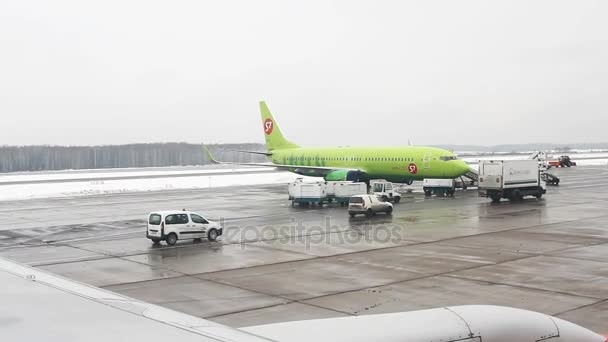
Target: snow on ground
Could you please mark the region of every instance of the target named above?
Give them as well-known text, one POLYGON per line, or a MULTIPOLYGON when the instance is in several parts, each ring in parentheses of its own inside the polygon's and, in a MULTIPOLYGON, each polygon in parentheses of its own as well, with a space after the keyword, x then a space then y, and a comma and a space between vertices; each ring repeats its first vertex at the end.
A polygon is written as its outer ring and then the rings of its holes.
POLYGON ((170 176, 177 175, 199 174, 204 173, 229 172, 244 172, 273 170, 275 168, 269 167, 260 167, 254 169, 250 167, 248 168, 233 168, 229 169, 223 168, 214 168, 190 170, 157 170, 151 171, 144 169, 139 169, 142 171, 136 171, 132 169, 127 173, 124 169, 114 170, 103 172, 84 172, 76 170, 60 174, 44 172, 35 172, 27 174, 0 174, 0 185, 4 182, 27 181, 42 181, 53 180, 51 181, 64 180, 85 179, 92 178, 101 179, 119 177, 140 177, 162 175, 170 176))
POLYGON ((128 192, 154 191, 178 189, 198 189, 245 185, 277 184, 290 182, 301 176, 286 172, 276 172, 256 174, 248 174, 241 172, 236 172, 230 175, 193 176, 189 177, 173 177, 144 179, 98 180, 94 181, 26 184, 4 185, 0 187, 0 200, 19 200, 39 198, 49 198, 94 195, 128 192))

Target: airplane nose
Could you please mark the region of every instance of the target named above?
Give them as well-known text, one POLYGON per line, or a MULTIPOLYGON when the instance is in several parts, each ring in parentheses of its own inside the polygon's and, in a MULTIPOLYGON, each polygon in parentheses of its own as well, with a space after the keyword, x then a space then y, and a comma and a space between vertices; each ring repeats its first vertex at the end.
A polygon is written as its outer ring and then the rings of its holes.
POLYGON ((458 169, 460 173, 459 176, 463 175, 470 171, 470 168, 468 164, 463 161, 458 161, 459 165, 458 164, 458 169))

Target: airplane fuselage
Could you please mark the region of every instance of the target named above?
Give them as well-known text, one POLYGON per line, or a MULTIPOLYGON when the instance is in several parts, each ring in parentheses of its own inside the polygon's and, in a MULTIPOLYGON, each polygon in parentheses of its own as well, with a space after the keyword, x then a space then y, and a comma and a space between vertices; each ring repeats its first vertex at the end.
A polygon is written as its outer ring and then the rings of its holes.
POLYGON ((273 151, 271 158, 273 163, 285 165, 294 165, 293 172, 309 176, 318 176, 314 172, 306 169, 298 170, 297 166, 328 167, 334 167, 338 169, 352 169, 362 171, 368 179, 385 179, 392 182, 408 182, 414 180, 421 180, 425 178, 455 178, 463 175, 469 171, 468 165, 457 158, 452 152, 438 148, 428 147, 409 146, 407 147, 329 147, 307 148, 296 148, 277 150, 273 151))

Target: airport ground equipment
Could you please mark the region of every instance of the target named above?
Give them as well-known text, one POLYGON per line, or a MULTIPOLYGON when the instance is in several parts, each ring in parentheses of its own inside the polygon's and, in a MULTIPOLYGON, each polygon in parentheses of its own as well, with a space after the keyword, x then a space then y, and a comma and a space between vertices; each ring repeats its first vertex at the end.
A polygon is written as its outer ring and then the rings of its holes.
POLYGON ((211 221, 196 213, 182 210, 174 210, 172 211, 159 211, 153 212, 148 215, 148 223, 146 231, 146 237, 157 244, 163 241, 172 246, 176 244, 178 240, 189 239, 199 240, 205 238, 210 241, 214 241, 223 234, 223 227, 217 222, 211 221))
POLYGON ((329 201, 326 182, 304 182, 300 180, 288 184, 289 199, 292 201, 292 208, 297 204, 302 205, 312 205, 316 204, 320 206, 329 201))
POLYGON ((430 196, 434 194, 440 196, 448 196, 453 197, 456 189, 456 181, 453 179, 423 179, 423 189, 426 196, 430 196))
POLYGON ((381 200, 378 196, 371 194, 365 194, 361 195, 352 196, 349 201, 348 212, 351 218, 352 218, 359 214, 362 214, 368 217, 371 217, 379 212, 383 212, 391 216, 393 209, 393 205, 387 201, 381 200))
POLYGON ((541 175, 542 180, 548 185, 559 185, 560 180, 559 177, 558 177, 553 174, 543 171, 541 175))
POLYGON ((368 192, 367 191, 367 184, 363 182, 357 182, 340 181, 336 182, 326 182, 326 190, 329 203, 330 202, 335 202, 343 206, 347 205, 351 196, 352 196, 368 192))
POLYGON ((399 203, 401 199, 401 194, 396 191, 392 183, 385 180, 371 180, 370 183, 370 193, 377 196, 384 201, 390 202, 399 203))
POLYGON ((566 155, 561 155, 557 160, 551 161, 548 162, 548 167, 566 167, 577 166, 576 162, 572 161, 570 157, 566 155))
POLYGON ((540 199, 546 192, 545 185, 541 178, 541 171, 537 160, 526 160, 498 160, 480 161, 479 168, 479 196, 491 198, 493 202, 498 203, 503 197, 512 201, 517 201, 522 199, 526 196, 534 196, 540 199))

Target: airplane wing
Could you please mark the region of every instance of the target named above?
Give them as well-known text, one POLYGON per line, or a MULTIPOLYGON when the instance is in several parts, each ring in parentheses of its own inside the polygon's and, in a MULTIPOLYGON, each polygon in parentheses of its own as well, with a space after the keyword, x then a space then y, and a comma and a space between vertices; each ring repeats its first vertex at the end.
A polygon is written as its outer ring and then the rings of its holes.
POLYGON ((358 169, 344 168, 326 167, 318 166, 299 166, 289 165, 270 163, 251 163, 229 162, 217 161, 205 145, 203 145, 203 150, 206 154, 209 161, 214 164, 231 165, 256 166, 261 167, 273 167, 279 170, 288 171, 300 174, 316 177, 323 177, 332 172, 339 171, 353 171, 366 172, 358 169))
POLYGON ((0 257, 0 302, 0 335, 3 341, 39 341, 52 342, 75 341, 100 342, 128 342, 133 341, 160 342, 172 341, 189 342, 330 342, 385 342, 408 341, 412 342, 433 341, 456 342, 538 341, 543 340, 605 342, 606 338, 591 331, 560 319, 543 314, 519 309, 485 305, 456 306, 408 312, 288 322, 236 329, 87 285, 4 259, 0 257))
POLYGON ((74 281, 4 259, 0 258, 0 283, 2 287, 0 294, 0 335, 3 341, 42 341, 51 342, 76 341, 99 342, 139 341, 156 342, 176 341, 185 342, 208 342, 213 341, 236 342, 269 342, 274 340, 268 339, 165 308, 133 299, 74 281))

